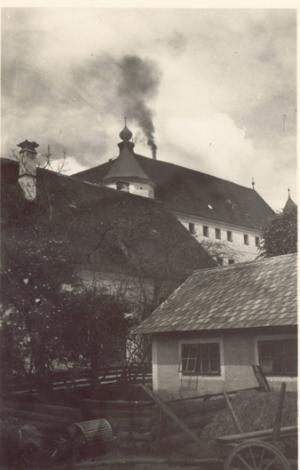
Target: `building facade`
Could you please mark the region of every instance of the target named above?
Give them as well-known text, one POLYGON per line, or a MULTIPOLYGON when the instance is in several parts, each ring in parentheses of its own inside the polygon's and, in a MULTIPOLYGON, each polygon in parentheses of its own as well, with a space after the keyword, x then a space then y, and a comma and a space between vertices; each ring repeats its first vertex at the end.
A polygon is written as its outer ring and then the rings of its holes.
POLYGON ((266 221, 274 216, 274 212, 253 188, 247 188, 237 184, 196 171, 152 158, 148 158, 135 153, 131 131, 125 126, 120 135, 121 141, 118 145, 120 150, 118 157, 94 168, 78 173, 74 177, 88 182, 122 191, 128 192, 142 197, 151 198, 163 203, 166 208, 172 212, 181 223, 193 236, 197 241, 201 243, 220 265, 226 265, 255 259, 259 253, 262 226, 266 221))
POLYGON ((194 396, 259 387, 252 365, 260 365, 271 387, 277 389, 284 380, 287 384, 287 389, 294 392, 297 388, 297 254, 289 254, 220 269, 202 270, 195 273, 163 303, 137 328, 135 332, 152 335, 152 354, 153 386, 156 391, 167 391, 176 397, 194 396))

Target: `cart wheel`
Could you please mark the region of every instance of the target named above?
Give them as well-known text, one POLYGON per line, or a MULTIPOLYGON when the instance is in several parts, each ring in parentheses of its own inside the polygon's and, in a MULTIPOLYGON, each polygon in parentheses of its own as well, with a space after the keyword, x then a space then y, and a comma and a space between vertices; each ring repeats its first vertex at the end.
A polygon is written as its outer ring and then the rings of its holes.
POLYGON ((290 464, 283 454, 273 445, 267 442, 254 440, 249 440, 236 446, 230 453, 226 459, 224 465, 223 470, 291 470, 290 464))

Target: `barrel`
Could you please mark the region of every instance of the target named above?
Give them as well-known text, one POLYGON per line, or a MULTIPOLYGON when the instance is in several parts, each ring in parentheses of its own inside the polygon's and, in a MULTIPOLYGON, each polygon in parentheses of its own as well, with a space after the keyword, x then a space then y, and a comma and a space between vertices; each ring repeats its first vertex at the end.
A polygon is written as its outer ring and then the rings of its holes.
POLYGON ((100 443, 105 446, 105 447, 113 442, 114 438, 112 428, 110 424, 107 420, 103 419, 95 419, 91 420, 73 423, 68 429, 70 436, 75 439, 78 438, 81 442, 86 444, 95 443, 100 443))

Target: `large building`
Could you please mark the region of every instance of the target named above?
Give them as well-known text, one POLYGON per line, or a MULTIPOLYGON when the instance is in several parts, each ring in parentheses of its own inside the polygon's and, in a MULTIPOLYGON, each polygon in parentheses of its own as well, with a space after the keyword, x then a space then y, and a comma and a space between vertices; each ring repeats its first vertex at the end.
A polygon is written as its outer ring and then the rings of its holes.
POLYGON ((117 158, 74 175, 81 180, 148 198, 152 198, 163 203, 166 208, 172 212, 182 224, 208 251, 222 265, 253 260, 258 256, 261 239, 261 228, 268 219, 274 216, 274 212, 253 187, 248 188, 235 183, 180 166, 156 159, 156 153, 151 159, 135 153, 131 131, 125 126, 120 135, 121 141, 118 145, 120 150, 117 158))
POLYGON ((182 226, 173 214, 157 201, 110 189, 86 182, 42 168, 37 168, 37 153, 35 149, 38 144, 26 141, 21 144, 19 162, 4 158, 0 159, 1 187, 1 257, 3 270, 9 269, 7 263, 16 260, 16 277, 20 271, 19 264, 27 257, 23 254, 35 252, 37 258, 34 262, 46 266, 50 277, 53 275, 48 258, 54 261, 64 258, 64 265, 70 265, 70 272, 76 273, 76 278, 68 276, 65 282, 69 284, 78 284, 103 289, 108 293, 122 295, 126 297, 137 311, 147 305, 152 308, 160 302, 196 269, 203 267, 213 267, 217 264, 182 226), (47 252, 46 259, 41 253, 47 252))

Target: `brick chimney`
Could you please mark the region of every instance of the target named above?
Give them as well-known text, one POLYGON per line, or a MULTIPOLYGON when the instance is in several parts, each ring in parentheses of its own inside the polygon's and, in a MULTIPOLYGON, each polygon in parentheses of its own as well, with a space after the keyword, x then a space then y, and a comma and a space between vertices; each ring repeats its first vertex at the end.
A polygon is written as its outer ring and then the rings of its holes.
POLYGON ((39 147, 39 144, 26 140, 17 145, 21 149, 19 152, 19 172, 18 181, 26 199, 32 201, 36 199, 36 180, 37 164, 36 159, 37 153, 36 148, 39 147))

